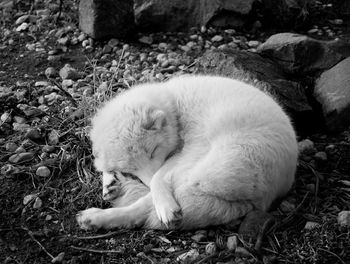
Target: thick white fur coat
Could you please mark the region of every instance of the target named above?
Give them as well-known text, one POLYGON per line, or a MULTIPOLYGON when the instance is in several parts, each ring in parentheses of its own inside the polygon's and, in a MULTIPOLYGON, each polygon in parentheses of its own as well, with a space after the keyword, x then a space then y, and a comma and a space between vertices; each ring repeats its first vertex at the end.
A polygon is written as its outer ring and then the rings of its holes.
POLYGON ((286 194, 293 184, 298 154, 296 136, 290 120, 279 105, 269 96, 252 86, 229 78, 206 76, 175 77, 167 82, 138 85, 113 99, 100 109, 92 122, 93 128, 91 132, 96 168, 103 173, 103 194, 106 200, 114 200, 117 207, 103 210, 95 208, 87 209, 79 214, 78 221, 81 227, 87 229, 94 227, 109 228, 124 227, 128 228, 136 226, 159 229, 169 228, 192 229, 213 225, 226 224, 243 216, 253 209, 267 210, 274 199, 286 194), (122 177, 122 173, 130 173, 137 176, 143 183, 122 177), (124 191, 121 193, 116 185, 115 174, 120 174, 119 181, 124 191))

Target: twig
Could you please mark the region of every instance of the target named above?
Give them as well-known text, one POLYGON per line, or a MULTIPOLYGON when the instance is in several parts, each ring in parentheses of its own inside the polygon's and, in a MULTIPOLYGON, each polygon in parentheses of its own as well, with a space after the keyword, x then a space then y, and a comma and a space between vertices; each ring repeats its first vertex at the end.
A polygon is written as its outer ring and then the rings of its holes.
POLYGON ((321 248, 318 249, 322 251, 323 251, 331 255, 332 255, 338 259, 341 263, 346 264, 338 255, 328 250, 321 248))
POLYGON ((73 104, 73 106, 77 107, 76 106, 78 105, 76 101, 69 92, 68 92, 64 89, 63 88, 60 84, 53 79, 52 78, 48 78, 48 80, 52 82, 58 89, 64 93, 73 104))
POLYGON ((55 24, 57 25, 58 21, 60 18, 62 12, 63 4, 63 0, 60 0, 59 8, 59 12, 56 18, 55 24))
POLYGON ((44 252, 52 259, 56 258, 55 257, 47 251, 45 247, 35 238, 32 232, 33 231, 31 231, 27 228, 22 226, 22 229, 26 231, 27 231, 28 234, 33 241, 37 243, 44 252))
POLYGON ((128 232, 125 230, 121 230, 119 231, 109 232, 109 233, 93 236, 80 237, 76 237, 76 239, 85 240, 89 240, 105 238, 110 237, 116 235, 122 234, 128 232))
POLYGON ((93 253, 106 254, 111 254, 116 253, 120 254, 124 252, 120 250, 101 250, 85 248, 81 247, 71 246, 70 247, 77 250, 89 252, 93 253))

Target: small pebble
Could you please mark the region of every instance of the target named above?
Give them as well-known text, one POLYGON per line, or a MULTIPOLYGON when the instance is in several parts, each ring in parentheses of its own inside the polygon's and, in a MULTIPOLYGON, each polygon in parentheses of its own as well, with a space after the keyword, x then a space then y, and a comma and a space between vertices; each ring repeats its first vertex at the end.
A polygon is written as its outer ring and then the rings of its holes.
POLYGON ((54 146, 46 145, 42 147, 42 151, 47 153, 51 153, 55 151, 55 147, 54 146))
POLYGON ((302 154, 308 155, 313 154, 317 151, 316 150, 314 146, 314 144, 311 140, 307 139, 300 141, 298 144, 299 153, 302 154))
POLYGON ((42 136, 39 130, 40 129, 34 128, 30 129, 29 129, 25 135, 25 138, 29 139, 34 141, 42 138, 42 136))
POLYGON ((223 40, 223 36, 219 35, 216 35, 210 39, 212 40, 210 41, 215 42, 219 42, 223 40))
POLYGON ((21 153, 15 154, 9 157, 9 162, 10 162, 14 164, 22 163, 27 162, 33 159, 34 158, 34 154, 30 152, 25 152, 21 153))
POLYGON ((320 224, 316 222, 309 221, 305 224, 304 229, 307 230, 311 230, 315 228, 317 228, 321 226, 320 224))
POLYGON ((16 144, 12 142, 7 142, 5 146, 6 151, 13 152, 18 148, 17 144, 16 144))
POLYGON ((315 159, 321 161, 327 161, 327 156, 326 152, 320 151, 321 152, 317 152, 314 156, 315 159))
POLYGON ((59 71, 59 74, 62 79, 63 80, 67 79, 76 80, 80 78, 80 74, 78 73, 76 69, 74 69, 71 65, 67 64, 59 71))
POLYGON ((238 243, 237 236, 234 235, 227 238, 227 246, 228 250, 233 251, 235 251, 237 247, 238 243))
POLYGON ((26 205, 31 201, 37 197, 39 196, 36 194, 28 194, 30 195, 26 195, 23 199, 23 204, 26 205))
POLYGON ((51 263, 61 263, 63 261, 65 254, 66 253, 62 252, 60 253, 56 256, 56 257, 51 260, 51 263))
POLYGON ((49 221, 53 219, 54 218, 50 215, 48 215, 45 217, 45 221, 49 221))
POLYGON ((51 173, 49 168, 48 168, 45 166, 40 166, 36 171, 36 175, 42 177, 49 177, 51 173))
POLYGON ((201 242, 207 239, 207 231, 205 230, 200 230, 196 232, 195 235, 194 235, 190 238, 196 242, 201 242))
POLYGON ((55 68, 51 67, 49 67, 45 70, 45 74, 47 78, 53 78, 57 76, 57 70, 56 72, 55 68))
POLYGON ((213 242, 211 242, 207 244, 205 248, 205 250, 206 254, 211 255, 217 254, 216 253, 217 251, 217 247, 215 243, 213 242))
POLYGON ((194 262, 199 257, 199 253, 197 249, 191 249, 191 250, 182 254, 178 256, 176 260, 179 261, 186 263, 194 262))
POLYGON ((251 255, 248 250, 242 247, 237 247, 235 251, 236 254, 243 256, 249 256, 251 255))
POLYGON ((279 208, 280 208, 282 212, 287 213, 291 212, 292 211, 297 207, 294 206, 296 205, 286 200, 285 200, 280 204, 279 208))
POLYGON ((337 219, 338 224, 341 226, 346 227, 350 227, 350 211, 343 211, 339 212, 337 219))
POLYGON ((34 202, 33 207, 34 209, 38 209, 42 207, 42 200, 38 197, 36 197, 34 202))
POLYGON ((4 123, 11 123, 12 119, 11 114, 7 112, 5 112, 1 115, 0 120, 4 123))

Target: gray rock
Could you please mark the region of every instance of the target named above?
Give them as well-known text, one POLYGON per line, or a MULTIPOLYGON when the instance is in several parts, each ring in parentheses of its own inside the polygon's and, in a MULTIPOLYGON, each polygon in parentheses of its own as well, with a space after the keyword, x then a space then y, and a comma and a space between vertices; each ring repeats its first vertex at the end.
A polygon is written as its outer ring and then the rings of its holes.
POLYGON ((56 72, 55 68, 51 67, 48 67, 45 71, 45 73, 46 77, 51 78, 53 78, 57 76, 57 72, 56 72))
POLYGON ((188 263, 193 262, 199 258, 199 253, 197 249, 192 249, 178 256, 176 260, 181 262, 184 263, 188 263))
POLYGON ((190 238, 196 242, 201 242, 207 239, 207 231, 205 230, 200 230, 196 232, 195 235, 194 235, 190 238))
POLYGON ((299 74, 312 73, 328 69, 350 54, 350 44, 339 41, 322 41, 314 39, 304 35, 289 33, 279 33, 272 36, 257 48, 259 53, 272 59, 278 63, 283 69, 285 71, 292 74, 299 74))
POLYGON ((99 39, 107 37, 111 37, 124 38, 134 31, 133 1, 113 0, 85 0, 79 2, 79 26, 81 30, 94 39, 99 39))
POLYGON ((308 155, 313 154, 317 151, 315 147, 314 146, 314 142, 308 139, 306 139, 299 142, 298 143, 298 149, 300 154, 308 155))
POLYGON ((309 221, 307 222, 306 223, 304 227, 305 230, 311 230, 317 228, 321 226, 320 224, 316 222, 309 221))
POLYGON ((172 31, 185 30, 199 25, 202 26, 206 26, 207 24, 222 25, 223 22, 226 26, 231 23, 237 25, 237 18, 241 15, 246 15, 251 11, 254 0, 226 0, 218 1, 206 0, 202 1, 192 0, 175 0, 171 1, 151 0, 135 0, 134 8, 135 20, 138 27, 153 31, 172 31))
POLYGON ((346 227, 350 227, 350 211, 342 211, 340 212, 339 213, 337 219, 339 225, 346 227))
POLYGON ((229 251, 233 251, 233 253, 236 249, 238 244, 238 240, 236 235, 232 235, 234 236, 229 236, 227 239, 227 247, 229 251))
POLYGON ((207 244, 205 248, 205 253, 208 255, 213 255, 217 253, 217 247, 215 243, 213 242, 211 242, 207 244))
POLYGON ((14 164, 22 163, 27 162, 33 159, 34 157, 34 153, 28 152, 25 152, 21 153, 15 154, 9 157, 9 162, 13 163, 14 164))
POLYGON ((327 71, 323 72, 320 77, 316 81, 314 91, 314 97, 321 105, 327 128, 331 131, 337 132, 347 128, 350 124, 350 56, 327 71))
POLYGON ((36 171, 36 175, 42 177, 49 177, 51 173, 50 169, 45 166, 40 166, 36 171))
POLYGON ((31 140, 35 140, 34 141, 42 138, 42 134, 40 133, 39 129, 33 128, 31 129, 30 129, 26 132, 25 137, 26 138, 31 140))
POLYGON ((60 69, 59 74, 63 81, 64 80, 68 79, 75 80, 76 80, 80 78, 80 74, 78 73, 76 69, 73 68, 70 64, 66 64, 63 68, 60 69))
POLYGON ((312 109, 308 102, 304 89, 299 83, 288 80, 282 69, 270 60, 262 57, 258 54, 231 49, 208 51, 198 59, 196 72, 201 73, 225 76, 244 81, 251 84, 275 97, 291 116, 298 131, 303 131, 311 126, 310 118, 313 114, 312 109))

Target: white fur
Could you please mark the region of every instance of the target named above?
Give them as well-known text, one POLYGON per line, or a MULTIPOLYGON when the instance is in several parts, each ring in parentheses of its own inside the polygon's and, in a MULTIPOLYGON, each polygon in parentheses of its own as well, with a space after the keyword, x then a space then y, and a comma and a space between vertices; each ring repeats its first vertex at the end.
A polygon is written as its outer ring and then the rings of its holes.
POLYGON ((296 135, 289 119, 280 106, 269 96, 249 85, 229 78, 205 76, 176 77, 167 82, 139 85, 108 102, 97 114, 93 120, 91 138, 96 159, 96 168, 104 173, 104 196, 113 200, 116 196, 128 202, 116 202, 119 207, 102 210, 94 208, 88 209, 79 214, 78 221, 82 228, 88 229, 94 227, 111 228, 140 226, 146 228, 173 228, 188 229, 228 223, 243 216, 253 209, 267 210, 274 199, 287 193, 293 183, 297 160, 297 146, 296 135), (114 192, 111 175, 113 171, 132 173, 138 177, 145 185, 134 181, 128 182, 122 195, 118 192, 108 196, 109 188, 114 192))

